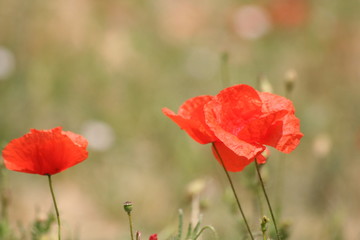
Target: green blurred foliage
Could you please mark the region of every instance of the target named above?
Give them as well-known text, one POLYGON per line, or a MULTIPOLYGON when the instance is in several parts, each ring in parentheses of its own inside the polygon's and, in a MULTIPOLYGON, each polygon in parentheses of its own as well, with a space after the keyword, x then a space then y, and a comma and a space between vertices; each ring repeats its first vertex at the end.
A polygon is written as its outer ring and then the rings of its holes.
POLYGON ((49 213, 47 217, 45 219, 41 219, 39 218, 34 220, 32 227, 31 236, 32 234, 32 240, 39 240, 46 239, 46 236, 50 234, 49 233, 53 224, 55 223, 55 217, 53 213, 49 213))
MULTIPOLYGON (((127 217, 121 210, 123 201, 131 200, 134 204, 135 228, 143 231, 146 236, 156 232, 165 236, 166 229, 176 224, 176 208, 190 209, 186 191, 187 184, 197 178, 210 179, 202 198, 209 200, 209 206, 204 215, 204 224, 211 224, 216 228, 221 239, 237 239, 239 214, 230 212, 224 193, 228 185, 221 169, 211 154, 209 147, 197 144, 161 113, 162 106, 176 110, 184 100, 197 95, 215 94, 223 88, 221 58, 227 53, 230 84, 244 83, 257 87, 259 75, 266 76, 276 94, 285 95, 285 73, 290 69, 296 69, 297 75, 294 90, 289 96, 294 102, 305 136, 297 150, 286 156, 273 150, 266 171, 269 194, 276 204, 282 219, 291 222, 290 239, 356 239, 360 234, 358 227, 360 221, 359 210, 360 129, 359 92, 360 32, 359 1, 298 0, 306 10, 295 10, 303 20, 296 24, 290 24, 269 10, 273 0, 267 1, 164 0, 152 1, 109 0, 95 1, 87 0, 41 1, 0 0, 0 46, 12 55, 14 67, 6 76, 0 77, 0 145, 4 146, 10 140, 21 136, 31 128, 46 129, 58 126, 82 134, 86 123, 95 120, 106 124, 113 132, 116 141, 106 150, 89 149, 90 155, 87 161, 54 177, 55 190, 63 217, 64 235, 71 239, 128 239, 127 217), (242 7, 248 4, 259 7, 268 14, 270 28, 255 40, 241 36, 234 20, 242 7)), ((27 228, 35 217, 34 207, 39 207, 46 212, 52 205, 45 177, 6 172, 1 188, 9 192, 9 222, 13 230, 19 221, 27 228)), ((256 173, 249 166, 244 172, 232 174, 253 228, 258 228, 263 209, 259 208, 251 178, 256 173)), ((1 225, 2 234, 6 228, 1 225)))

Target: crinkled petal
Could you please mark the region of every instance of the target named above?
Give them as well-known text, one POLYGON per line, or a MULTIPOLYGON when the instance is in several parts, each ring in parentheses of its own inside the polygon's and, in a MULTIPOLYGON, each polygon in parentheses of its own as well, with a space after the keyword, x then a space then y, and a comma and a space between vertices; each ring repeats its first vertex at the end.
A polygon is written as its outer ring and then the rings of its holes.
MULTIPOLYGON (((5 148, 2 153, 5 165, 10 170, 43 175, 53 175, 81 162, 87 158, 88 153, 84 147, 77 144, 62 131, 60 126, 51 130, 38 130, 32 129, 31 132, 20 138, 12 140, 5 148)), ((81 140, 81 144, 85 144, 84 139, 81 140)), ((75 137, 76 133, 72 136, 75 137)))
POLYGON ((69 131, 63 131, 62 133, 69 137, 73 142, 75 144, 82 148, 86 149, 88 145, 88 141, 82 136, 69 131))
POLYGON ((266 118, 270 120, 268 123, 268 129, 264 133, 261 143, 271 146, 277 149, 282 152, 289 153, 295 149, 300 142, 303 135, 300 131, 300 120, 294 115, 295 109, 291 101, 283 97, 269 93, 259 93, 260 96, 263 102, 263 114, 262 118, 266 118))
POLYGON ((220 142, 215 142, 214 144, 213 142, 212 150, 215 157, 218 161, 219 163, 224 165, 227 171, 236 172, 242 171, 247 165, 254 161, 254 158, 250 159, 246 158, 247 157, 240 156, 227 147, 224 143, 220 142))
POLYGON ((292 102, 284 97, 270 93, 264 92, 258 92, 262 102, 262 112, 266 113, 279 112, 277 111, 287 110, 285 111, 290 112, 294 113, 295 111, 294 107, 292 102))
POLYGON ((263 115, 253 119, 249 120, 237 135, 239 138, 245 141, 268 145, 272 146, 272 143, 277 142, 282 136, 282 121, 284 117, 287 112, 285 111, 278 111, 280 112, 269 113, 263 114, 263 115))
POLYGON ((210 101, 214 97, 206 95, 204 96, 200 96, 187 100, 179 109, 178 114, 176 114, 172 111, 166 108, 162 109, 163 113, 171 119, 177 124, 178 124, 180 128, 187 132, 194 140, 202 144, 206 144, 214 141, 217 139, 214 134, 210 129, 205 122, 204 115, 204 111, 203 109, 205 104, 210 101))
MULTIPOLYGON (((254 141, 246 141, 238 137, 237 133, 247 126, 245 124, 250 117, 248 114, 260 114, 261 105, 258 105, 258 99, 256 91, 251 88, 246 88, 240 87, 238 91, 244 90, 243 96, 248 103, 232 104, 233 101, 242 101, 238 96, 241 92, 237 92, 234 97, 229 96, 226 99, 226 96, 217 96, 204 107, 205 116, 206 122, 210 128, 215 134, 218 139, 239 156, 244 157, 251 160, 266 148, 260 144, 258 144, 254 141), (241 106, 245 107, 247 106, 253 110, 249 111, 241 109, 241 106), (251 97, 256 97, 254 101, 250 100, 251 97), (231 111, 231 105, 235 107, 231 111)), ((233 95, 234 91, 225 91, 225 90, 220 93, 233 95)))
POLYGON ((288 114, 283 117, 281 121, 275 123, 269 128, 268 133, 268 137, 264 140, 264 144, 266 144, 275 148, 280 151, 285 153, 289 153, 293 151, 297 147, 300 142, 300 139, 304 136, 300 131, 300 120, 292 114, 288 114), (279 136, 276 138, 271 136, 279 136))
POLYGON ((244 157, 248 159, 252 159, 260 153, 265 150, 265 146, 264 146, 257 144, 252 144, 242 140, 238 138, 234 135, 225 131, 219 127, 214 127, 214 131, 215 131, 217 135, 216 136, 229 148, 238 155, 244 157))
POLYGON ((303 135, 300 131, 300 127, 299 120, 295 117, 294 112, 295 112, 294 107, 291 101, 283 97, 268 93, 263 93, 259 92, 263 104, 262 107, 262 115, 250 120, 246 123, 244 128, 239 131, 237 135, 240 139, 250 142, 255 142, 264 145, 271 146, 283 152, 288 153, 295 149, 299 143, 301 138, 303 135))
POLYGON ((256 90, 249 86, 245 85, 235 85, 237 86, 230 87, 223 90, 217 95, 205 106, 204 111, 206 116, 206 111, 211 111, 214 116, 212 123, 206 118, 206 122, 209 126, 214 124, 218 125, 223 129, 235 135, 245 126, 247 121, 261 115, 261 100, 256 90))

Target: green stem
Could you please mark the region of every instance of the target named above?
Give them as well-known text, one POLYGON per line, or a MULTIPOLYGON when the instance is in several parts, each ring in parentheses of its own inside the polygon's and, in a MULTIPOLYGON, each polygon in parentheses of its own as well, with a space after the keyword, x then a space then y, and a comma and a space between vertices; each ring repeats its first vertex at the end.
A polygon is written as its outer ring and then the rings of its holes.
POLYGON ((56 200, 53 189, 51 175, 47 175, 48 177, 49 185, 53 201, 54 206, 56 213, 58 228, 58 240, 61 240, 61 224, 59 212, 57 205, 56 200))
POLYGON ((134 240, 133 231, 133 226, 132 221, 131 214, 129 211, 128 215, 129 219, 130 232, 131 236, 131 240, 134 240))
POLYGON ((262 177, 260 172, 259 165, 257 162, 256 158, 254 161, 256 168, 257 173, 260 183, 261 186, 266 199, 267 204, 271 215, 272 220, 274 224, 275 229, 277 237, 278 240, 282 240, 281 239, 277 226, 277 225, 273 212, 269 199, 268 195, 266 191, 262 177))
POLYGON ((237 203, 237 205, 239 209, 246 226, 248 232, 252 240, 254 240, 254 238, 249 226, 249 225, 246 218, 241 206, 239 199, 236 192, 231 178, 229 174, 224 165, 224 164, 223 160, 218 151, 214 143, 213 142, 213 147, 216 153, 220 160, 226 175, 231 187, 233 193, 237 203))

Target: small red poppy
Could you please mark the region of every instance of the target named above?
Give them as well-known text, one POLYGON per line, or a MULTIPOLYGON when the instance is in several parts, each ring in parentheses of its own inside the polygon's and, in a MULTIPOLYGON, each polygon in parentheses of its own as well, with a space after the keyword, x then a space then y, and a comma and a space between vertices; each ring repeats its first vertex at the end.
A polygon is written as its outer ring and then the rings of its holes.
POLYGON ((52 175, 58 173, 83 161, 88 157, 88 153, 86 149, 88 142, 84 137, 68 131, 62 131, 62 127, 57 127, 50 130, 39 130, 33 129, 28 133, 21 137, 13 140, 6 146, 2 152, 5 166, 10 170, 28 173, 44 175, 52 175))
POLYGON ((216 158, 221 162, 218 155, 220 155, 226 169, 230 171, 240 171, 256 158, 259 163, 263 163, 267 160, 261 155, 266 149, 265 145, 271 146, 283 152, 288 153, 295 149, 299 143, 303 135, 300 131, 300 125, 299 121, 294 114, 294 107, 290 100, 274 94, 258 92, 250 86, 241 84, 224 89, 217 95, 213 97, 209 96, 202 96, 193 98, 187 101, 180 107, 178 116, 167 109, 163 109, 163 112, 174 121, 183 129, 195 140, 202 144, 213 143, 213 152, 216 158), (194 107, 193 101, 199 104, 194 107))
POLYGON ((149 239, 150 240, 158 240, 157 234, 154 234, 150 236, 149 239))

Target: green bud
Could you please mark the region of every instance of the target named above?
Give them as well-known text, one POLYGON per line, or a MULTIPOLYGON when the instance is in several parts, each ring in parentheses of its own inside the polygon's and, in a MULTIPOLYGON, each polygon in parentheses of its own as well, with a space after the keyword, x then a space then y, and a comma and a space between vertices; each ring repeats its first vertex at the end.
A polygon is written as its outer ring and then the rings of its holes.
POLYGON ((264 234, 267 230, 267 224, 270 220, 268 217, 264 216, 263 217, 261 221, 261 229, 264 234))
POLYGON ((123 206, 124 206, 124 210, 129 214, 130 214, 133 208, 133 206, 132 202, 128 201, 126 201, 123 206))

